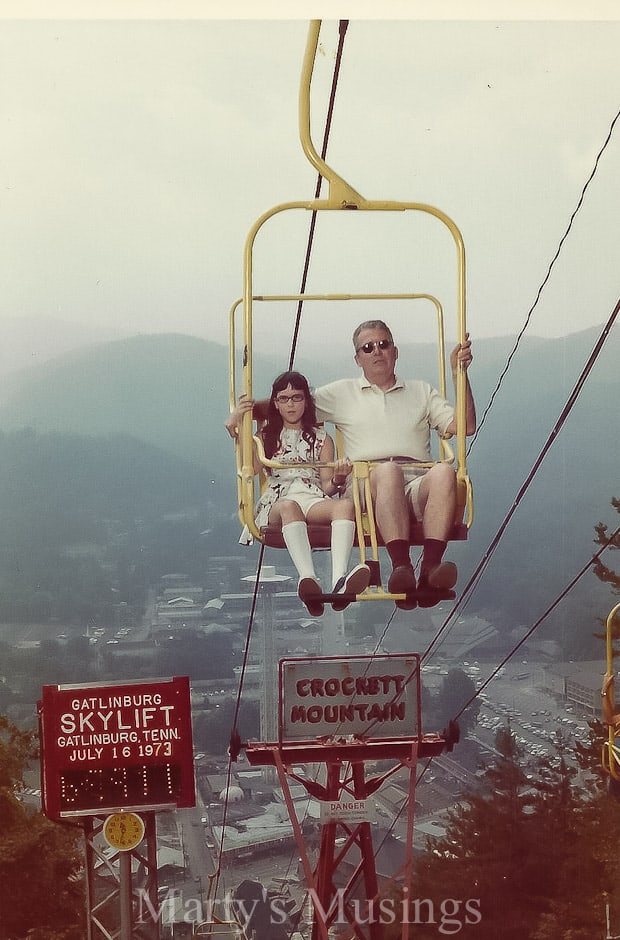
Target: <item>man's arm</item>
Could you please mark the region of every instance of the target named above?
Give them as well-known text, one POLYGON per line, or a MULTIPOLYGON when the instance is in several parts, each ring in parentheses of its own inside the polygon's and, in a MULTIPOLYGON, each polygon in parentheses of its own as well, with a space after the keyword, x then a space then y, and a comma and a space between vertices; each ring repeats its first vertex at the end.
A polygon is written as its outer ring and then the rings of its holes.
POLYGON ((258 401, 247 399, 245 395, 241 395, 237 407, 229 415, 224 424, 224 425, 230 436, 234 439, 238 436, 238 431, 243 419, 244 414, 251 409, 253 419, 260 421, 265 420, 267 416, 269 401, 268 399, 258 401))
MULTIPOLYGON (((458 372, 459 368, 463 368, 466 372, 471 364, 473 357, 471 349, 471 342, 467 332, 465 342, 456 346, 452 351, 450 357, 450 362, 454 384, 456 389, 458 372)), ((466 373, 466 434, 471 435, 475 433, 476 427, 476 412, 474 399, 468 376, 466 373)), ((446 435, 455 435, 457 432, 457 420, 456 415, 446 430, 446 435)))

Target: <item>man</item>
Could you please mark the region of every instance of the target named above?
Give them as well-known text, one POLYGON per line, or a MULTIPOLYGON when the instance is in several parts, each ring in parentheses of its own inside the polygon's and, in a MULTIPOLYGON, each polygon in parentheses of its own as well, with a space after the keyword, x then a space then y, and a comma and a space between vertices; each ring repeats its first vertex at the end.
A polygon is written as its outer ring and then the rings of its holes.
MULTIPOLYGON (((392 563, 388 589, 392 593, 411 594, 417 586, 409 554, 409 531, 410 511, 422 523, 425 540, 418 588, 430 591, 451 589, 456 583, 457 573, 455 563, 442 561, 454 516, 456 496, 456 474, 448 464, 439 464, 422 471, 401 465, 388 458, 407 457, 426 462, 430 460, 430 431, 433 427, 444 439, 456 434, 456 419, 453 408, 427 382, 398 379, 395 372, 398 350, 389 327, 382 320, 369 320, 359 325, 353 335, 356 362, 363 374, 357 379, 340 380, 315 390, 317 419, 333 423, 341 431, 344 455, 351 460, 380 461, 371 469, 370 482, 376 521, 392 563)), ((467 370, 472 360, 469 337, 451 352, 451 367, 455 381, 459 365, 467 370)), ((475 408, 470 386, 467 379, 466 434, 474 433, 476 426, 475 408)), ((406 599, 398 604, 408 610, 416 604, 406 599)))
MULTIPOLYGON (((392 564, 388 587, 390 593, 410 595, 396 604, 403 609, 412 609, 417 603, 411 596, 416 589, 416 578, 409 554, 410 512, 422 523, 424 535, 423 555, 418 587, 432 596, 432 592, 450 590, 457 582, 456 564, 442 561, 454 516, 456 497, 456 476, 452 467, 444 463, 421 469, 407 467, 391 458, 407 458, 424 462, 430 461, 430 430, 435 429, 444 439, 456 434, 456 418, 453 407, 426 382, 418 380, 400 380, 395 373, 398 351, 389 328, 382 320, 368 320, 358 326, 353 335, 355 361, 363 373, 358 378, 340 380, 318 388, 314 394, 318 420, 333 423, 341 431, 344 454, 348 459, 378 461, 371 470, 370 483, 376 522, 392 564)), ((452 350, 450 362, 454 380, 459 368, 468 369, 472 359, 469 336, 452 350)), ((474 434, 476 427, 476 412, 470 385, 466 378, 466 434, 474 434)), ((230 434, 234 433, 238 418, 234 414, 226 424, 230 434)), ((259 402, 253 414, 261 414, 259 402)))

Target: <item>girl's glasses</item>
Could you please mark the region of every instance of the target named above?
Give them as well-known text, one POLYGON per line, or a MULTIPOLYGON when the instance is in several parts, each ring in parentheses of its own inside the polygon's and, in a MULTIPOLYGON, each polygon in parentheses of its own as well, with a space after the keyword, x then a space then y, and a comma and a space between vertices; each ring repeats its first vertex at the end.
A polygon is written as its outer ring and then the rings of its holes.
POLYGON ((305 397, 304 393, 298 393, 290 395, 276 395, 275 402, 280 405, 285 405, 290 402, 298 404, 304 401, 305 397))

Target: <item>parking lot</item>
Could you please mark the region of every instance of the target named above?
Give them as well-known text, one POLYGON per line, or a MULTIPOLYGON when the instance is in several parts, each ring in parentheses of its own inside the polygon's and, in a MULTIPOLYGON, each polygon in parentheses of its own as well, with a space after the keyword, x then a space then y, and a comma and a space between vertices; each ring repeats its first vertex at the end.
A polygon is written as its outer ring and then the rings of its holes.
POLYGON ((498 675, 480 694, 482 705, 479 715, 477 732, 481 739, 491 741, 499 728, 509 726, 519 744, 525 748, 533 757, 545 757, 554 755, 554 743, 557 739, 558 733, 562 733, 569 739, 585 743, 589 740, 587 717, 579 713, 573 705, 559 701, 538 686, 535 679, 539 666, 523 662, 500 671, 498 675))

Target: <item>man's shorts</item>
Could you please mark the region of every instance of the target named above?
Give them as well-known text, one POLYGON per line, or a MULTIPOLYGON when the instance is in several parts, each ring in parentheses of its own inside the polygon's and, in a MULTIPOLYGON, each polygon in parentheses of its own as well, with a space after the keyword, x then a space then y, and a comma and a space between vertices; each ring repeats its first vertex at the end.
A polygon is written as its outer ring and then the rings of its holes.
POLYGON ((420 498, 419 490, 424 477, 428 471, 428 468, 417 470, 412 468, 411 473, 415 475, 408 479, 409 471, 407 467, 405 474, 406 478, 405 487, 405 492, 410 502, 413 514, 416 520, 422 521, 423 515, 423 510, 420 498))
MULTIPOLYGON (((429 468, 425 467, 418 468, 406 465, 402 467, 405 480, 404 490, 409 500, 412 514, 416 520, 421 521, 423 516, 423 510, 420 498, 419 491, 422 481, 429 468)), ((352 499, 353 476, 351 475, 348 479, 345 495, 352 499)), ((362 508, 365 507, 363 487, 360 487, 360 495, 362 508)))

